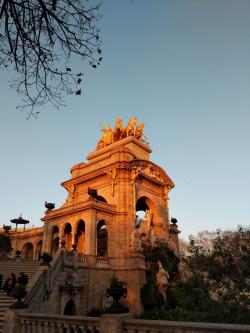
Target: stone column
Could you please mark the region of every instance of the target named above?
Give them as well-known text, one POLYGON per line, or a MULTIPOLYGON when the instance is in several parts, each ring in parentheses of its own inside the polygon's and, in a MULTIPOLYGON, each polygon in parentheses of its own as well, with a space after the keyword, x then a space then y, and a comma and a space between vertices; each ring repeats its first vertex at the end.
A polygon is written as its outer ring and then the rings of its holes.
POLYGON ((86 248, 85 252, 87 255, 94 256, 96 255, 96 223, 97 225, 96 216, 96 210, 92 208, 91 207, 88 211, 88 217, 86 218, 85 233, 86 248))
POLYGON ((41 253, 45 252, 50 253, 51 249, 51 235, 49 231, 50 231, 50 229, 48 225, 48 224, 45 223, 44 226, 43 238, 42 249, 41 253))

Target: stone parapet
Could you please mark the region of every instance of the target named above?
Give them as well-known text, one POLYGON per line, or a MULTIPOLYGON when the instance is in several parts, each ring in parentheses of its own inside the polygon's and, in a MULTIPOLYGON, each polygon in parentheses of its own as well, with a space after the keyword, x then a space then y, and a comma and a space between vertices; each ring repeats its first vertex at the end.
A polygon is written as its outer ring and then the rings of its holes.
POLYGON ((115 151, 116 148, 120 148, 120 147, 124 148, 128 148, 134 154, 135 158, 148 160, 149 159, 149 155, 152 151, 149 146, 141 141, 138 140, 132 136, 130 136, 113 144, 99 150, 93 152, 88 155, 87 158, 90 161, 95 161, 102 156, 107 154, 108 153, 115 151))
POLYGON ((156 332, 161 333, 165 332, 178 333, 231 333, 245 333, 250 332, 250 325, 225 324, 209 323, 189 322, 173 321, 151 320, 147 320, 133 319, 131 320, 125 320, 123 323, 123 332, 130 333, 134 333, 138 332, 143 333, 154 333, 156 332))
POLYGON ((152 320, 132 319, 132 314, 105 314, 100 317, 74 316, 70 316, 30 313, 24 310, 15 310, 6 312, 3 333, 21 333, 25 332, 34 333, 47 332, 45 333, 66 332, 76 333, 80 332, 107 333, 163 333, 167 332, 176 333, 244 333, 250 332, 250 325, 219 324, 209 323, 202 323, 184 322, 170 321, 152 320))

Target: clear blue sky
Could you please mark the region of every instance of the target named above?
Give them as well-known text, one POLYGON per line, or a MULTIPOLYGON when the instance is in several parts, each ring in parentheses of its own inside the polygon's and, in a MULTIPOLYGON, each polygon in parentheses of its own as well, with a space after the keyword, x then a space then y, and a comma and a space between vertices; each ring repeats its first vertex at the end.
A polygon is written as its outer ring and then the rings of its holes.
POLYGON ((86 155, 93 150, 99 137, 100 121, 114 125, 116 116, 121 116, 125 123, 133 115, 145 123, 145 133, 153 151, 151 159, 163 167, 177 186, 170 192, 170 214, 178 219, 183 238, 204 229, 233 228, 239 224, 250 225, 250 2, 245 0, 184 0, 134 0, 130 5, 130 0, 109 0, 103 2, 101 9, 103 16, 100 22, 104 61, 98 70, 88 68, 87 64, 78 62, 86 74, 83 96, 67 98, 67 108, 57 111, 48 106, 43 108, 38 120, 25 120, 25 114, 14 108, 19 104, 18 95, 8 87, 8 80, 12 74, 7 72, 0 72, 0 150, 1 154, 0 173, 0 225, 9 223, 10 218, 18 217, 20 213, 34 225, 41 225, 40 219, 43 215, 45 200, 55 202, 58 208, 66 197, 66 191, 60 186, 61 182, 70 178, 69 169, 75 164, 85 160, 86 155))

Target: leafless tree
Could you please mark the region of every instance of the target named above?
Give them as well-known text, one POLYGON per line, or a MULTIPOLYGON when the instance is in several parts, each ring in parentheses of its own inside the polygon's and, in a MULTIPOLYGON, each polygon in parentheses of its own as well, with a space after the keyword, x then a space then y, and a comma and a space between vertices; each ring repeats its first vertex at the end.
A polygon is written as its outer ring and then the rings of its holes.
POLYGON ((88 62, 91 67, 96 68, 102 60, 99 35, 99 31, 97 27, 97 22, 100 17, 99 10, 99 4, 90 4, 88 0, 0 0, 0 68, 14 69, 17 73, 17 77, 10 83, 23 98, 23 105, 18 107, 24 108, 28 107, 28 118, 32 116, 36 117, 38 113, 34 107, 50 102, 58 108, 64 104, 64 94, 70 94, 81 95, 81 83, 84 75, 81 70, 73 70, 71 64, 77 57, 88 62))

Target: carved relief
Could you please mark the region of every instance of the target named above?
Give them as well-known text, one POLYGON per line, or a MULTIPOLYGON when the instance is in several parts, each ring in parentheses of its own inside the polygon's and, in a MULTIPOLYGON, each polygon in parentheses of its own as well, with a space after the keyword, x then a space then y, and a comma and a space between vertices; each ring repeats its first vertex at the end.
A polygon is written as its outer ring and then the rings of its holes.
POLYGON ((163 178, 161 174, 151 166, 147 166, 149 167, 145 167, 141 168, 141 172, 147 176, 153 179, 157 180, 161 182, 163 182, 163 178))
MULTIPOLYGON (((139 174, 143 174, 152 179, 160 182, 164 182, 164 179, 160 172, 151 166, 133 166, 131 174, 132 182, 133 185, 135 180, 139 174)), ((171 188, 169 186, 169 192, 171 188)))
POLYGON ((76 191, 76 185, 74 184, 65 184, 63 185, 64 187, 68 192, 68 196, 66 200, 66 202, 69 202, 75 199, 76 191))
POLYGON ((141 244, 140 235, 139 229, 137 227, 131 232, 130 237, 130 252, 132 255, 139 252, 142 252, 142 248, 141 244))
POLYGON ((134 185, 136 181, 136 179, 138 176, 141 169, 140 167, 133 167, 131 171, 131 184, 134 185))
POLYGON ((112 191, 112 196, 114 196, 114 185, 118 184, 117 183, 116 180, 117 174, 117 170, 115 169, 111 169, 107 171, 106 172, 107 176, 110 178, 112 191))
POLYGON ((164 187, 164 197, 165 201, 168 201, 169 200, 168 193, 169 193, 171 189, 172 188, 168 185, 164 187))
POLYGON ((152 213, 149 208, 145 214, 145 215, 144 219, 139 219, 138 223, 135 228, 130 235, 130 253, 137 252, 139 248, 140 249, 151 247, 156 247, 163 243, 165 243, 165 239, 164 235, 161 234, 161 231, 152 226, 152 213))

